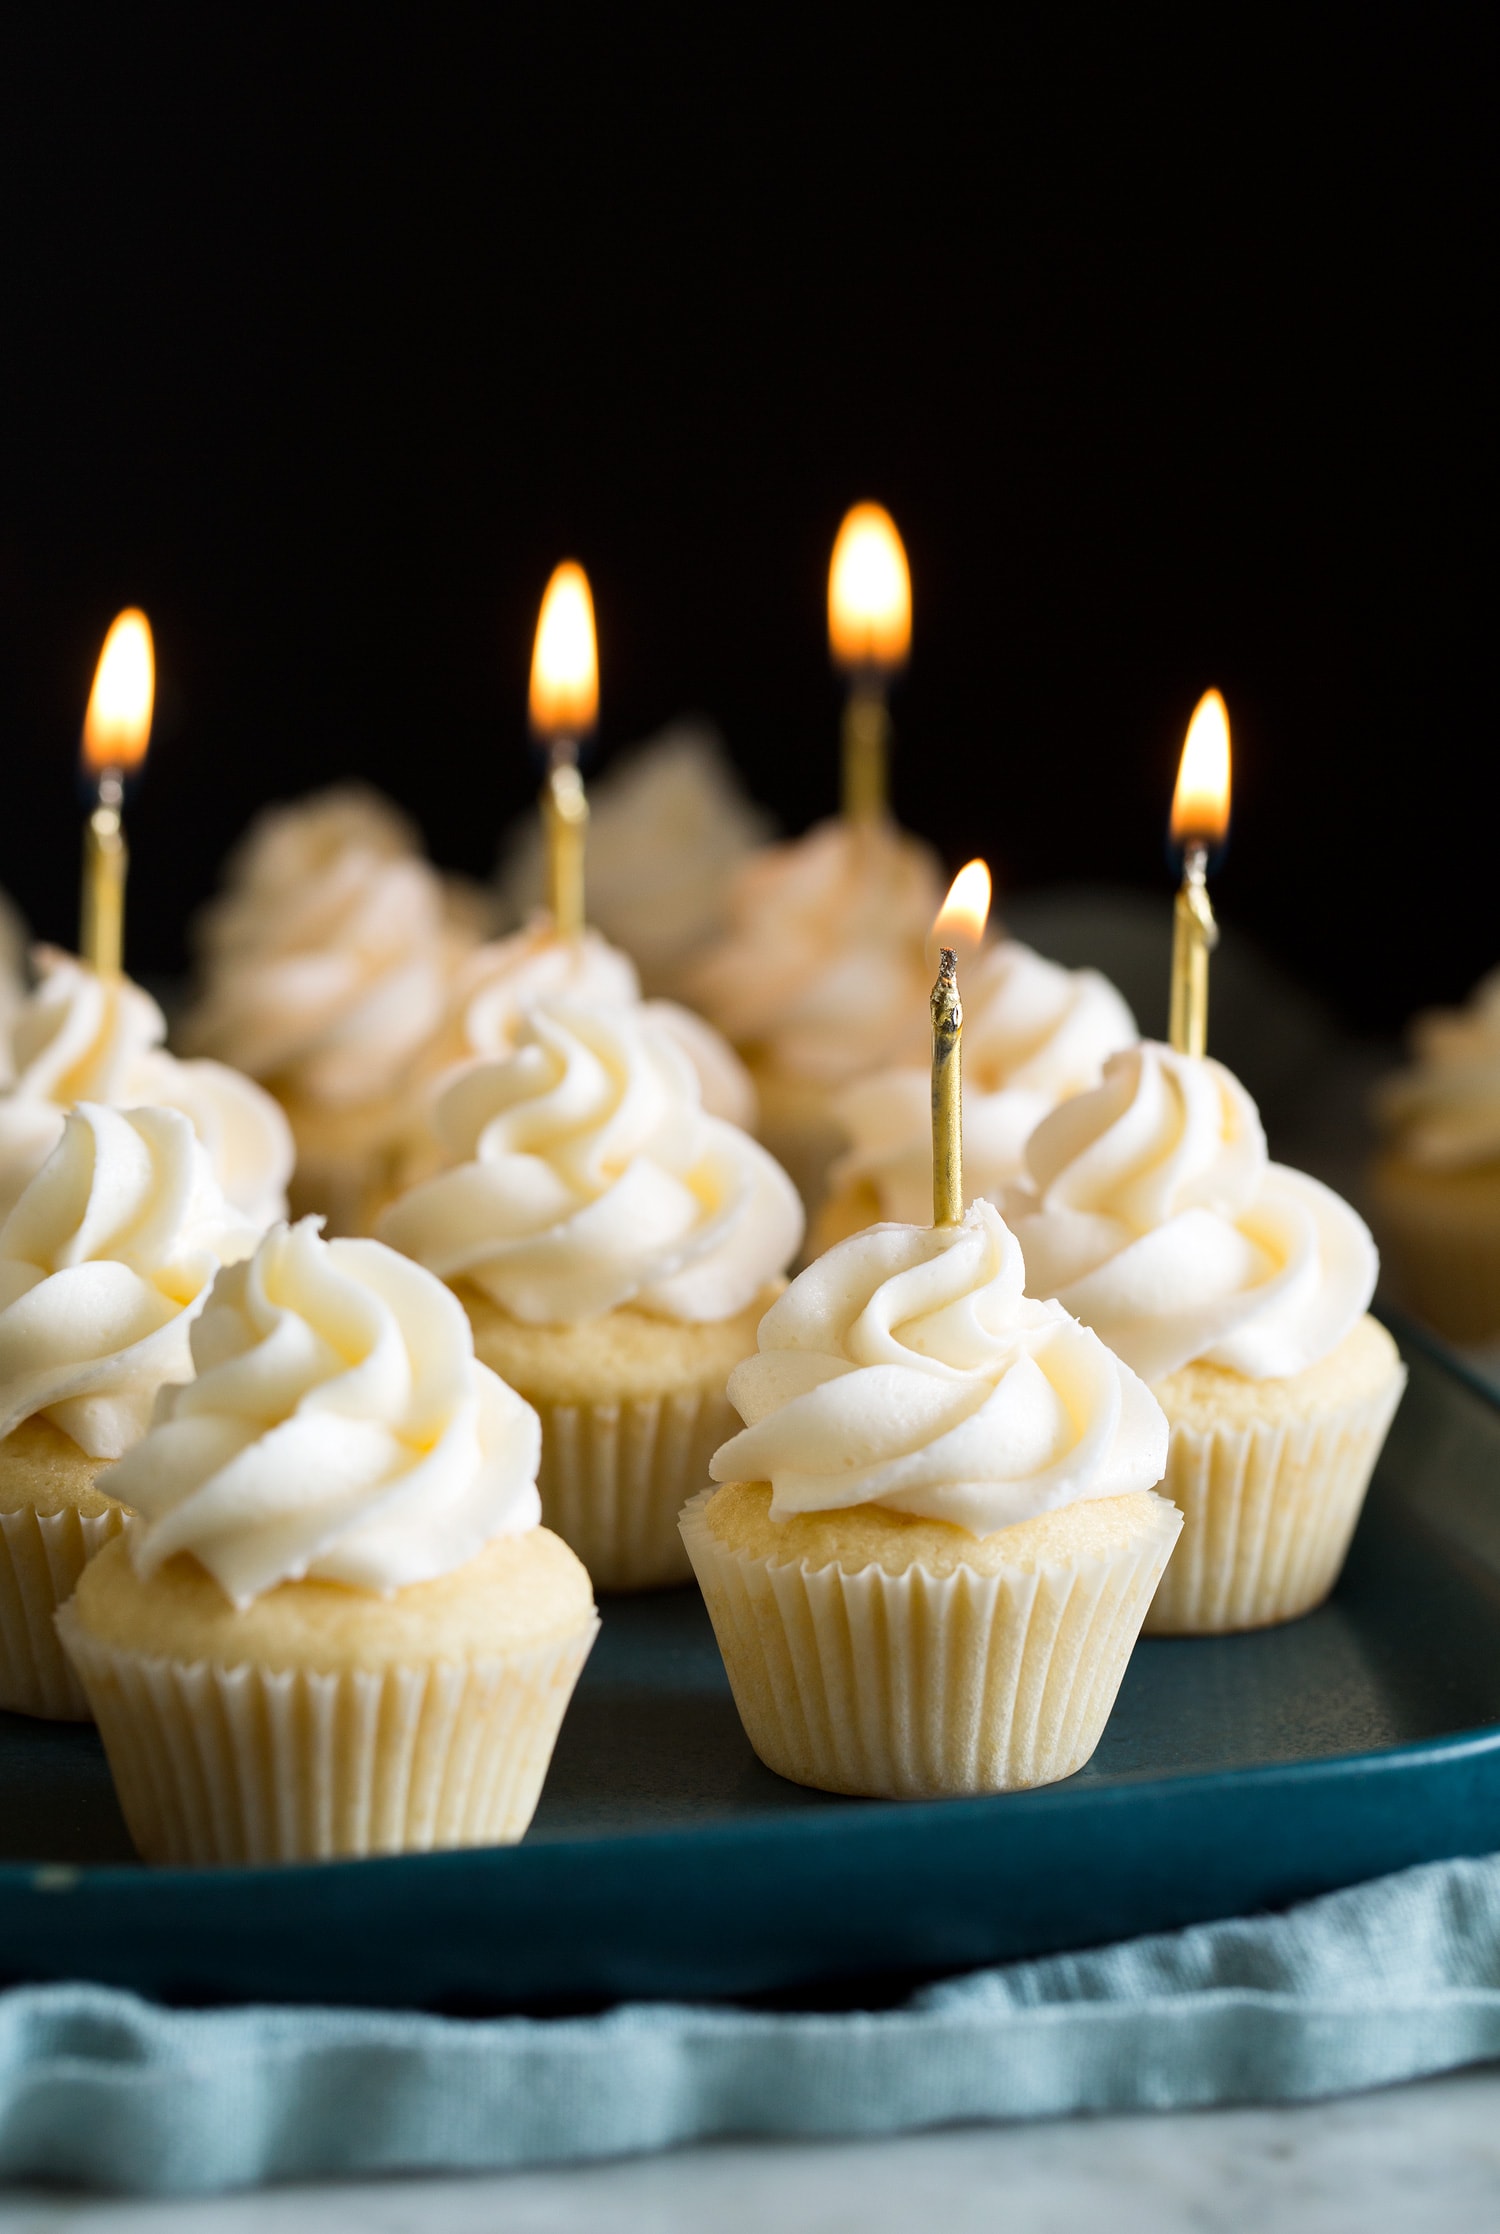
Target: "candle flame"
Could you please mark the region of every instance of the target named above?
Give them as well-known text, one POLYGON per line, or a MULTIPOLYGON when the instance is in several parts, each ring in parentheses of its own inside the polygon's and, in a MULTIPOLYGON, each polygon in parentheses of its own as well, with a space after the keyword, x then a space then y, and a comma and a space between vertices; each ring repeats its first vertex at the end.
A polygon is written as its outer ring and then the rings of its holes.
POLYGON ((1231 790, 1230 723, 1224 698, 1213 688, 1200 699, 1187 729, 1172 803, 1170 831, 1173 842, 1220 844, 1228 830, 1231 790))
POLYGON ((830 566, 828 594, 829 641, 835 660, 844 667, 892 669, 903 664, 909 652, 911 632, 911 588, 908 564, 901 538, 889 513, 879 504, 862 503, 849 510, 838 532, 830 566))
POLYGON ((145 613, 135 608, 123 610, 112 623, 102 647, 86 711, 83 738, 83 756, 86 767, 94 774, 135 769, 144 759, 149 741, 154 707, 155 671, 153 636, 145 613))
POLYGON ((598 666, 593 602, 588 577, 576 562, 566 560, 553 571, 540 607, 530 678, 530 718, 535 732, 547 739, 578 738, 594 727, 598 711, 598 666))
POLYGON ((933 925, 932 943, 936 948, 949 947, 960 953, 976 953, 984 935, 991 905, 992 879, 987 863, 977 858, 968 863, 956 876, 933 925))

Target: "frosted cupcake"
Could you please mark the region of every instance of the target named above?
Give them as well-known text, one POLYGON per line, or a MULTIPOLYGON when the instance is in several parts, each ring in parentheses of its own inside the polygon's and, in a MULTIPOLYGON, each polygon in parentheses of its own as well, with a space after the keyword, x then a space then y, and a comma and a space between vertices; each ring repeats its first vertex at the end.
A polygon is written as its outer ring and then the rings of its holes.
POLYGON ((802 1210, 787 1175, 749 1135, 703 1111, 695 1071, 645 1011, 556 1002, 538 1006, 523 1021, 515 1054, 462 1071, 440 1099, 435 1118, 452 1167, 412 1190, 382 1216, 381 1236, 455 1286, 474 1324, 476 1352, 539 1410, 543 1429, 540 1487, 545 1520, 576 1549, 601 1589, 645 1588, 685 1579, 688 1570, 675 1523, 684 1500, 707 1480, 708 1459, 732 1423, 724 1391, 730 1369, 754 1347, 755 1327, 803 1235, 802 1210))
POLYGON ((475 1360, 465 1314, 438 1281, 371 1240, 322 1241, 313 1222, 271 1230, 252 1259, 222 1274, 191 1339, 196 1378, 164 1395, 155 1427, 104 1481, 141 1519, 87 1568, 58 1626, 99 1724, 127 1826, 145 1859, 180 1863, 260 1863, 515 1841, 530 1822, 567 1704, 598 1627, 587 1576, 567 1548, 537 1524, 538 1421, 525 1403, 475 1360))
POLYGON ((1163 1490, 1185 1513, 1184 1537, 1147 1620, 1148 1631, 1191 1633, 1247 1629, 1292 1619, 1321 1603, 1335 1583, 1406 1377, 1390 1335, 1366 1313, 1379 1270, 1374 1242, 1357 1213, 1317 1180, 1270 1162, 1255 1104, 1223 1065, 1145 1042, 1109 1061, 1100 1088, 1065 1103, 1042 1122, 1026 1147, 1027 1178, 1007 1199, 1035 1295, 1055 1296, 1150 1384, 1173 1429, 1163 1490))
MULTIPOLYGON (((964 976, 963 1171, 968 1200, 982 1195, 996 1201, 1021 1172, 1026 1141, 1040 1119, 1057 1103, 1098 1083, 1105 1059, 1138 1037, 1130 1011, 1116 989, 1096 970, 1066 970, 1008 939, 984 951, 964 976)), ((832 1105, 852 1144, 831 1168, 827 1198, 817 1220, 816 1241, 824 1248, 878 1220, 922 1221, 931 1203, 931 1085, 929 1064, 915 1062, 876 1073, 843 1090, 832 1105)))
POLYGON ((1371 1206, 1394 1289, 1408 1305, 1454 1341, 1480 1343, 1500 1336, 1500 974, 1498 970, 1481 982, 1462 1011, 1439 1011, 1418 1020, 1412 1032, 1414 1065, 1383 1088, 1377 1111, 1387 1142, 1371 1174, 1371 1206))
POLYGON ((876 1069, 925 1061, 927 1000, 931 974, 925 943, 944 893, 938 866, 929 849, 884 818, 863 822, 835 819, 820 824, 796 841, 766 848, 743 865, 728 894, 729 929, 686 979, 686 997, 735 1044, 747 1062, 760 1100, 759 1134, 790 1172, 811 1209, 820 1200, 829 1163, 845 1141, 833 1107, 839 1089, 876 1069))
POLYGON ((6 1212, 61 1138, 67 1111, 82 1102, 175 1108, 187 1117, 205 1147, 223 1192, 249 1223, 260 1228, 284 1214, 294 1151, 289 1125, 274 1099, 251 1080, 219 1061, 180 1061, 165 1050, 166 1023, 156 1001, 126 977, 103 977, 71 955, 43 946, 33 956, 38 981, 13 1018, 7 1045, 8 1089, 0 1094, 0 1218, 6 1212))
POLYGON ((159 1388, 189 1372, 189 1332, 221 1264, 250 1252, 257 1232, 226 1202, 185 1116, 162 1108, 121 1112, 87 1103, 64 1119, 61 1139, 0 1226, 0 1708, 56 1718, 87 1719, 87 1704, 57 1644, 52 1619, 90 1558, 123 1524, 117 1497, 98 1487, 97 1472, 145 1433, 159 1388))
MULTIPOLYGON (((590 787, 588 862, 590 916, 607 938, 631 956, 648 991, 656 995, 681 994, 686 974, 707 945, 726 928, 726 897, 732 877, 769 834, 769 821, 746 797, 717 735, 700 724, 684 720, 615 761, 590 787)), ((545 857, 539 818, 533 814, 510 837, 500 875, 501 905, 512 920, 525 921, 543 900, 545 857)))
POLYGON ((690 1502, 681 1523, 748 1737, 763 1762, 789 1779, 830 1791, 902 1798, 996 1792, 1052 1782, 1077 1770, 1094 1752, 1181 1522, 1175 1507, 1151 1492, 1166 1462, 1167 1423, 1141 1381, 1058 1305, 1026 1301, 1021 1253, 992 1205, 978 1200, 958 1227, 881 1224, 839 1244, 801 1273, 760 1323, 757 1353, 731 1375, 729 1394, 746 1424, 712 1459, 713 1489, 690 1502))
POLYGON ((181 1033, 184 1047, 222 1059, 264 1083, 286 1110, 297 1144, 293 1204, 325 1212, 338 1230, 359 1225, 368 1190, 384 1186, 405 1116, 408 1065, 443 1021, 455 968, 482 935, 482 911, 474 894, 440 875, 417 851, 417 835, 393 807, 355 786, 262 814, 229 864, 227 888, 205 911, 199 926, 201 990, 181 1033))

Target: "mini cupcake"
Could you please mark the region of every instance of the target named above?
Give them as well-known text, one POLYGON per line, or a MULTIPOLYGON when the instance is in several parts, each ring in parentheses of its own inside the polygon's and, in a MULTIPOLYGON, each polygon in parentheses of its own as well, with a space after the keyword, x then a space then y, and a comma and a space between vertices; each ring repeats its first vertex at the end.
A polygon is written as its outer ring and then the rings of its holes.
POLYGON ((540 1486, 545 1520, 574 1547, 602 1589, 646 1588, 686 1579, 687 1567, 675 1523, 684 1499, 707 1480, 707 1461, 731 1424, 724 1389, 730 1369, 753 1348, 756 1325, 802 1237, 802 1210, 787 1175, 751 1137, 703 1110, 696 1072, 647 1012, 559 1002, 538 1005, 523 1021, 515 1054, 461 1071, 438 1102, 435 1120, 452 1167, 403 1196, 381 1219, 381 1236, 455 1286, 473 1321, 477 1353, 538 1408, 543 1428, 540 1486))
MULTIPOLYGON (((1131 1013, 1116 989, 1096 970, 1064 970, 1015 940, 1006 940, 985 950, 964 976, 963 1172, 969 1200, 981 1195, 996 1201, 1022 1171, 1025 1143, 1038 1122, 1060 1101, 1097 1084, 1106 1058, 1139 1036, 1131 1013)), ((931 1201, 930 1065, 916 1062, 876 1073, 843 1090, 832 1106, 853 1145, 831 1168, 829 1194, 819 1214, 815 1239, 822 1249, 878 1220, 921 1221, 931 1201)))
MULTIPOLYGON (((677 996, 700 953, 726 928, 726 898, 732 877, 769 834, 769 819, 749 802, 718 736, 697 722, 682 721, 614 761, 589 786, 588 878, 590 916, 604 936, 630 955, 651 995, 677 996)), ((545 851, 539 817, 533 812, 509 836, 499 880, 502 907, 510 921, 525 921, 542 902, 545 886, 545 851)))
POLYGON ((164 1393, 152 1431, 104 1480, 141 1518, 87 1568, 57 1626, 98 1721, 127 1826, 146 1860, 180 1863, 261 1863, 516 1841, 529 1825, 570 1695, 598 1627, 587 1577, 572 1553, 537 1523, 538 1422, 528 1406, 475 1359, 466 1317, 442 1284, 374 1241, 321 1241, 314 1221, 271 1230, 252 1259, 221 1274, 191 1340, 196 1379, 164 1393))
POLYGON ((189 1331, 220 1265, 253 1249, 257 1233, 225 1200, 185 1116, 162 1108, 122 1112, 87 1103, 64 1119, 62 1138, 0 1226, 0 1708, 54 1718, 87 1720, 88 1706, 57 1644, 52 1619, 90 1558, 123 1524, 120 1503, 96 1479, 101 1464, 117 1458, 146 1431, 158 1389, 189 1371, 189 1331))
POLYGON ((957 1227, 880 1224, 836 1246, 801 1273, 760 1323, 758 1352, 731 1375, 730 1396, 747 1425, 711 1461, 718 1487, 691 1501, 680 1522, 748 1737, 764 1763, 794 1781, 830 1791, 895 1798, 998 1792, 1053 1782, 1077 1770, 1096 1748, 1150 1601, 1182 1525, 1174 1506, 1151 1492, 1166 1462, 1167 1423, 1140 1380, 1059 1306, 1025 1301, 1022 1254, 992 1205, 980 1199, 957 1227))
POLYGON ((1371 1174, 1371 1207, 1395 1293, 1438 1330, 1459 1343, 1485 1343, 1500 1335, 1500 970, 1483 979, 1463 1011, 1434 1013, 1418 1020, 1412 1033, 1414 1065, 1385 1086, 1376 1109, 1387 1143, 1371 1174))
POLYGON ((744 864, 728 893, 729 930, 687 976, 685 997, 733 1042, 748 1064, 760 1102, 759 1136, 792 1174, 811 1212, 821 1199, 829 1164, 846 1141, 833 1106, 839 1089, 875 1070, 924 1060, 930 971, 925 944, 944 893, 937 862, 927 847, 886 820, 859 823, 834 818, 790 843, 765 848, 744 864))
POLYGON ((1151 1385, 1173 1429, 1163 1490, 1185 1513, 1184 1536, 1146 1623, 1149 1632, 1198 1633, 1250 1629, 1295 1618, 1321 1603, 1337 1580, 1376 1460, 1406 1380, 1389 1334, 1366 1313, 1379 1269, 1374 1242, 1357 1213, 1318 1181, 1270 1162, 1255 1104, 1223 1065, 1146 1042, 1109 1060, 1100 1088, 1065 1103, 1042 1122, 1026 1147, 1027 1178, 1007 1199, 1034 1294, 1058 1298, 1151 1385))
POLYGON ((482 935, 485 911, 478 894, 439 873, 419 854, 417 833, 392 806, 358 787, 342 787, 261 815, 229 865, 227 888, 205 911, 199 926, 201 992, 181 1032, 185 1048, 222 1059, 262 1082, 286 1110, 297 1145, 293 1205, 324 1212, 339 1231, 359 1225, 368 1191, 384 1186, 405 1119, 408 1066, 443 1019, 455 968, 482 935))
POLYGON ((216 1060, 180 1061, 165 1050, 166 1023, 156 1001, 126 977, 102 977, 88 965, 56 949, 41 947, 33 955, 38 982, 13 1016, 6 1046, 7 1089, 0 1096, 0 1217, 4 1216, 60 1139, 67 1111, 82 1102, 175 1108, 187 1116, 208 1153, 216 1176, 229 1202, 258 1228, 283 1215, 294 1153, 290 1127, 274 1099, 250 1079, 216 1060))

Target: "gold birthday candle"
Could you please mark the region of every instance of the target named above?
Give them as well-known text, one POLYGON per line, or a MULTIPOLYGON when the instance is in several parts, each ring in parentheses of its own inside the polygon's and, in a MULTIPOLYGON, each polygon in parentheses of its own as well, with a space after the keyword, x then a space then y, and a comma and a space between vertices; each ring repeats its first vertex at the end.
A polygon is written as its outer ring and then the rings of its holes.
POLYGON ((80 933, 81 956, 102 975, 118 975, 123 966, 124 899, 129 857, 122 822, 125 777, 142 763, 149 743, 154 703, 155 668, 153 638, 144 612, 127 608, 112 623, 100 655, 85 717, 82 748, 85 769, 95 786, 95 803, 85 828, 80 933))
POLYGON ((975 859, 958 873, 934 924, 933 937, 939 946, 939 972, 931 997, 932 1033, 932 1077, 931 1081, 933 1217, 936 1226, 955 1225, 963 1220, 961 1037, 964 1017, 957 977, 959 946, 975 954, 983 938, 991 901, 991 878, 986 863, 975 859))
POLYGON ((580 746, 598 718, 598 664, 593 602, 587 576, 578 564, 566 560, 555 569, 542 599, 535 639, 530 684, 531 728, 546 747, 550 766, 541 801, 548 863, 549 901, 555 929, 560 937, 578 938, 585 925, 585 852, 588 804, 577 763, 580 746))
POLYGON ((1177 1052, 1200 1057, 1207 1051, 1208 957, 1218 941, 1218 929, 1207 892, 1206 879, 1211 849, 1222 843, 1228 827, 1230 796, 1230 738, 1226 704, 1217 689, 1204 694, 1193 714, 1184 743, 1172 805, 1170 829, 1172 840, 1183 849, 1183 880, 1175 902, 1169 1025, 1170 1044, 1177 1052))
POLYGON ((878 820, 887 810, 891 728, 886 701, 887 684, 909 656, 911 630, 911 584, 905 550, 890 514, 877 504, 861 503, 845 516, 834 545, 828 584, 828 628, 833 659, 851 678, 843 725, 843 815, 855 824, 878 820))

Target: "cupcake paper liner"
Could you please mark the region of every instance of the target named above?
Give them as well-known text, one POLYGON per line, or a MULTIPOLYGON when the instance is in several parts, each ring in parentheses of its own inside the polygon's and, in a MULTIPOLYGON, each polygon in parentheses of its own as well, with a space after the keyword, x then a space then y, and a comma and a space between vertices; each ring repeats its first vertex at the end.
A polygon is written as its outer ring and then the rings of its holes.
POLYGON ((27 1506, 0 1513, 0 1709, 50 1719, 88 1721, 91 1717, 88 1701, 60 1644, 53 1622, 57 1611, 72 1594, 85 1565, 125 1524, 123 1507, 87 1518, 72 1509, 45 1515, 27 1506))
POLYGON ((944 1578, 915 1567, 896 1577, 873 1565, 854 1573, 754 1557, 719 1541, 704 1518, 707 1490, 682 1513, 681 1529, 711 1616, 746 1735, 764 1763, 790 1780, 822 1790, 866 1796, 917 1798, 1008 1791, 1054 1782, 1082 1767, 1097 1746, 1151 1598, 1178 1535, 1179 1516, 1161 1499, 1158 1529, 1109 1558, 1093 1557, 985 1576, 965 1567, 944 1578))
POLYGON ((64 1607, 57 1624, 97 1719, 127 1826, 143 1859, 174 1864, 260 1864, 515 1842, 532 1819, 563 1716, 598 1627, 597 1620, 559 1641, 485 1661, 325 1673, 174 1661, 106 1645, 87 1634, 74 1608, 64 1607))
POLYGON ((1184 1532, 1145 1620, 1147 1634, 1209 1634, 1257 1628, 1294 1619, 1323 1602, 1339 1576, 1379 1452, 1406 1383, 1405 1367, 1396 1367, 1378 1392, 1308 1419, 1196 1430, 1174 1422, 1162 1492, 1184 1513, 1184 1532))
POLYGON ((534 1403, 542 1420, 542 1456, 538 1479, 544 1522, 580 1557, 597 1589, 608 1591, 644 1590, 688 1581, 692 1570, 677 1525, 685 1501, 708 1483, 710 1458, 741 1424, 720 1385, 659 1396, 588 1405, 534 1403))

